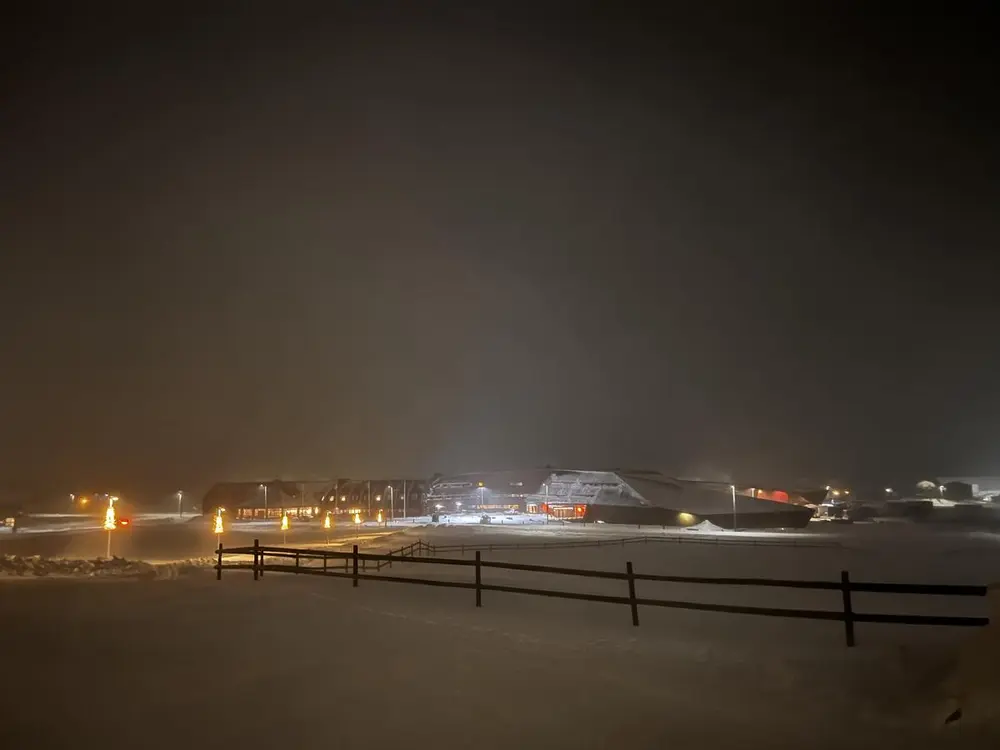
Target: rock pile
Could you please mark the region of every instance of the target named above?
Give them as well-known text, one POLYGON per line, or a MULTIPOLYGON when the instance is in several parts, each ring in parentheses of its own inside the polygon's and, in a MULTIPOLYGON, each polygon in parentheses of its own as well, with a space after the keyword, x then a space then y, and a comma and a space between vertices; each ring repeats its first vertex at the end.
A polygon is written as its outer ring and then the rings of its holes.
POLYGON ((36 555, 27 557, 7 554, 0 556, 0 576, 88 576, 156 577, 157 573, 155 565, 139 561, 131 561, 121 558, 84 560, 76 559, 54 559, 36 555))

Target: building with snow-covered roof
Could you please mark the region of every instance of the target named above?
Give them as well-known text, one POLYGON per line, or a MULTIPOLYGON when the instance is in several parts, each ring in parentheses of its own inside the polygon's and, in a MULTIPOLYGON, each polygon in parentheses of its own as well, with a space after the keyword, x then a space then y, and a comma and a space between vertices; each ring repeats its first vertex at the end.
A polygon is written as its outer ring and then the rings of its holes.
POLYGON ((723 528, 773 528, 806 526, 815 509, 798 496, 783 491, 744 487, 721 483, 673 479, 657 473, 616 470, 578 470, 545 468, 473 473, 434 478, 429 486, 426 497, 427 513, 441 513, 516 510, 531 513, 542 513, 562 519, 611 523, 686 526, 707 520, 723 528))

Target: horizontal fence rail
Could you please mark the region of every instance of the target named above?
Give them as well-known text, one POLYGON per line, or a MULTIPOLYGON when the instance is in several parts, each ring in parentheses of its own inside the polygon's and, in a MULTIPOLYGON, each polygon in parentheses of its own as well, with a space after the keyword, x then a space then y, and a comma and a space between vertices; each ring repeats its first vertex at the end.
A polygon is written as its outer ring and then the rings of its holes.
POLYGON ((543 542, 503 542, 476 544, 457 544, 432 546, 432 554, 455 552, 463 554, 477 550, 484 551, 557 549, 567 549, 597 547, 619 547, 638 544, 682 544, 686 543, 727 546, 796 547, 821 548, 843 548, 839 542, 814 540, 790 537, 783 539, 757 538, 729 538, 717 536, 702 536, 691 534, 684 536, 683 532, 660 536, 647 535, 631 537, 591 540, 578 540, 543 542))
POLYGON ((682 576, 636 573, 629 561, 624 572, 594 570, 482 560, 480 550, 475 550, 475 559, 435 557, 434 553, 439 550, 421 540, 387 553, 360 553, 356 544, 350 552, 332 550, 302 549, 260 545, 256 539, 253 546, 226 548, 219 544, 216 563, 217 579, 221 580, 223 570, 249 570, 257 581, 266 571, 351 579, 355 588, 361 580, 370 580, 475 590, 477 607, 482 607, 482 592, 486 591, 608 603, 630 606, 633 626, 639 626, 639 607, 656 607, 776 617, 843 622, 847 647, 855 646, 854 625, 859 622, 893 624, 975 627, 988 625, 987 617, 862 613, 853 612, 853 592, 934 596, 984 597, 987 592, 987 586, 971 585, 905 584, 851 581, 847 571, 842 571, 840 581, 814 581, 787 579, 682 576), (815 610, 722 604, 638 597, 635 588, 636 581, 725 586, 748 586, 841 591, 841 610, 815 610), (627 583, 627 595, 598 594, 485 583, 482 579, 483 568, 622 581, 627 583), (474 582, 379 574, 379 570, 394 563, 475 568, 474 582), (252 556, 252 562, 225 560, 224 556, 252 556), (306 566, 301 562, 322 560, 322 567, 306 566), (288 560, 292 562, 266 562, 265 558, 288 560))

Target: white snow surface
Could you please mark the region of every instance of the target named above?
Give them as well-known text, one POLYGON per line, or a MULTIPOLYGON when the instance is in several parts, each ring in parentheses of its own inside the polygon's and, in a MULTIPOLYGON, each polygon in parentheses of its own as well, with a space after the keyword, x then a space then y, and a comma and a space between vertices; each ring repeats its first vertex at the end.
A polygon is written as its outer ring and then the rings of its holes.
MULTIPOLYGON (((30 514, 20 519, 16 534, 42 534, 103 530, 104 515, 56 514, 30 514)), ((132 523, 145 524, 164 524, 186 522, 194 517, 190 514, 180 517, 175 513, 138 513, 129 517, 132 523)), ((0 532, 12 533, 10 528, 0 527, 0 532)))
MULTIPOLYGON (((11 583, 0 594, 0 620, 17 648, 7 665, 19 676, 3 694, 5 739, 13 746, 68 747, 92 735, 111 747, 151 748, 269 746, 306 747, 333 742, 346 747, 539 748, 992 748, 1000 744, 1000 640, 996 626, 974 630, 858 623, 856 649, 845 648, 841 623, 641 607, 639 628, 632 627, 627 606, 486 592, 477 610, 473 591, 364 580, 356 590, 348 580, 271 573, 256 583, 248 573, 226 570, 220 583, 211 576, 148 583, 11 583), (91 695, 114 695, 115 731, 94 702, 78 700, 82 687, 91 695), (19 654, 48 654, 25 669, 17 669, 19 654), (962 718, 944 725, 958 708, 962 718)), ((460 543, 485 549, 482 559, 619 571, 631 560, 637 572, 834 580, 847 568, 854 580, 932 583, 988 583, 1000 580, 997 535, 849 528, 835 533, 844 545, 830 548, 764 547, 659 542, 670 534, 650 533, 651 542, 596 547, 517 550, 499 545, 538 539, 608 540, 608 529, 475 526, 416 527, 370 541, 379 549, 397 548, 418 538, 440 546, 460 543)), ((839 592, 638 583, 639 597, 839 610, 839 592)), ((990 615, 998 622, 997 601, 991 600, 855 594, 855 611, 990 615)), ((622 582, 483 568, 484 583, 625 595, 622 582)), ((471 568, 396 562, 386 575, 472 581, 471 568)))
POLYGON ((724 531, 723 529, 710 521, 706 520, 687 528, 687 531, 693 532, 710 533, 719 533, 724 531))

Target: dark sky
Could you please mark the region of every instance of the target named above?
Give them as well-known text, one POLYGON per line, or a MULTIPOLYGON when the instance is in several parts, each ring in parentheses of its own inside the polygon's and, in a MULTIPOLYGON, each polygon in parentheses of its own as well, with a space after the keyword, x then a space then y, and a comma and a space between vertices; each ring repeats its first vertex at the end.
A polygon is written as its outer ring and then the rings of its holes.
POLYGON ((677 4, 655 16, 624 3, 288 3, 33 3, 5 19, 0 124, 0 487, 108 486, 151 493, 225 478, 431 473, 542 464, 647 466, 688 473, 861 479, 911 473, 1000 472, 999 262, 1000 200, 997 33, 982 5, 953 3, 921 18, 910 4, 847 3, 677 4))

